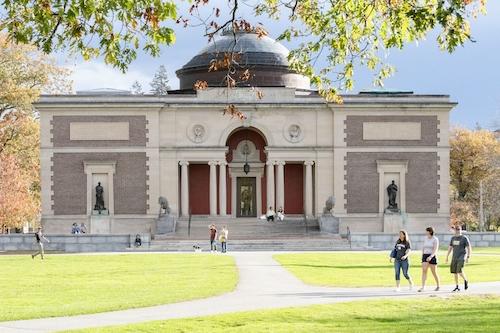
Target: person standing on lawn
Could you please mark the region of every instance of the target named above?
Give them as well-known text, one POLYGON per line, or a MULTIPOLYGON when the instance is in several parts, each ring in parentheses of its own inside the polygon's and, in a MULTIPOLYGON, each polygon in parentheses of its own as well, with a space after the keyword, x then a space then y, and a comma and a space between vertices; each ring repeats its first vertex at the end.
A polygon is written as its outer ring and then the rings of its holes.
POLYGON ((429 267, 436 282, 436 286, 435 291, 439 291, 440 287, 440 280, 439 276, 437 272, 437 254, 439 247, 439 242, 438 238, 434 235, 434 231, 433 227, 426 227, 426 236, 424 240, 422 251, 422 287, 417 291, 422 293, 425 289, 425 285, 427 278, 427 274, 429 267))
POLYGON ((400 273, 402 269, 403 274, 409 283, 409 289, 412 290, 413 286, 413 282, 408 272, 409 268, 409 260, 408 258, 411 250, 411 246, 407 231, 405 230, 400 230, 398 239, 396 242, 394 249, 394 257, 390 257, 390 261, 394 260, 395 275, 396 285, 396 291, 400 292, 400 273))
POLYGON ((38 248, 38 251, 30 256, 32 256, 32 259, 38 255, 39 255, 40 253, 42 261, 44 258, 44 251, 43 242, 44 240, 50 243, 50 242, 44 235, 42 231, 42 227, 39 227, 37 232, 33 235, 35 235, 35 240, 37 244, 38 248))
POLYGON ((227 226, 224 226, 220 233, 219 238, 220 244, 221 242, 221 251, 222 253, 226 253, 227 251, 227 245, 228 231, 227 226))
POLYGON ((463 271, 464 264, 469 262, 468 261, 471 255, 472 249, 471 244, 468 238, 464 235, 462 235, 462 229, 460 225, 455 225, 453 228, 456 234, 451 238, 448 250, 446 259, 446 263, 448 263, 450 253, 453 251, 452 260, 450 266, 450 271, 454 276, 456 286, 453 292, 457 292, 460 291, 458 279, 459 274, 461 276, 464 282, 464 289, 467 290, 468 288, 468 281, 464 272, 463 271))
POLYGON ((210 251, 212 252, 217 251, 216 246, 217 229, 214 223, 209 226, 209 231, 210 247, 210 251))

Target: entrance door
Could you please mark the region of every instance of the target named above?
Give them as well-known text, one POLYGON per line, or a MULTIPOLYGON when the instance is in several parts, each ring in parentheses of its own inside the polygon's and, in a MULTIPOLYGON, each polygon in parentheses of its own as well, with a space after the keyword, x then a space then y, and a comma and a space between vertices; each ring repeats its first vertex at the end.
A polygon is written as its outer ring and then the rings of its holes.
POLYGON ((237 177, 237 217, 256 217, 257 215, 256 188, 256 177, 237 177))

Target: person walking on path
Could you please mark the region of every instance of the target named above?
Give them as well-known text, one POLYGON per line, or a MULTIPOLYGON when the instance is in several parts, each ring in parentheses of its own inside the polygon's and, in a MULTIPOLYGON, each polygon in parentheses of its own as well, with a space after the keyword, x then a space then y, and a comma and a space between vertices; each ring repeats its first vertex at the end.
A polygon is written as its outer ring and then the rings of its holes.
POLYGON ((427 278, 427 274, 429 267, 436 282, 436 286, 435 291, 439 291, 440 287, 440 280, 439 276, 437 272, 437 252, 439 248, 439 242, 438 238, 434 235, 434 231, 433 227, 426 227, 426 236, 424 240, 422 251, 422 287, 417 291, 422 292, 425 290, 425 286, 427 278))
POLYGON ((411 250, 411 246, 407 231, 401 230, 399 233, 399 237, 395 245, 394 250, 394 257, 390 257, 390 261, 394 260, 395 275, 396 285, 396 291, 400 292, 400 275, 402 269, 403 274, 409 283, 409 289, 412 290, 413 288, 413 282, 408 272, 409 268, 409 255, 411 250))
POLYGON ((216 247, 216 243, 217 231, 215 224, 211 224, 209 227, 210 248, 211 253, 212 252, 217 251, 216 247))
POLYGON ((224 226, 220 233, 219 238, 219 240, 221 244, 221 251, 222 253, 226 253, 227 251, 227 247, 228 231, 227 226, 224 226))
POLYGON ((44 251, 43 242, 44 240, 49 243, 51 242, 44 236, 44 235, 42 231, 42 227, 39 227, 37 232, 33 235, 35 235, 35 239, 38 247, 38 251, 30 256, 32 256, 32 260, 33 258, 40 254, 42 261, 44 258, 44 251))
POLYGON ((460 291, 458 279, 459 274, 461 276, 464 282, 464 289, 467 290, 468 288, 468 281, 464 272, 463 271, 464 264, 467 263, 471 255, 472 249, 469 239, 464 235, 462 235, 462 229, 460 225, 455 225, 453 228, 456 234, 451 238, 446 258, 446 263, 448 263, 449 255, 453 251, 452 259, 450 267, 450 271, 454 276, 456 286, 453 292, 457 292, 460 291))

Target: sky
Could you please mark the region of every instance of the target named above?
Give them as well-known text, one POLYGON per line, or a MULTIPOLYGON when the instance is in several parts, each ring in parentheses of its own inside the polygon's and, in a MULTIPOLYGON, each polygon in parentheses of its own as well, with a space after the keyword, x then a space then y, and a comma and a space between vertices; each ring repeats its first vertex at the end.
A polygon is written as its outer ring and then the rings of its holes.
MULTIPOLYGON (((476 43, 468 43, 451 54, 440 50, 435 40, 435 35, 430 35, 426 41, 408 45, 402 50, 391 50, 386 61, 396 67, 396 74, 385 82, 385 90, 401 90, 424 94, 449 94, 452 101, 459 103, 450 116, 452 125, 474 128, 478 125, 484 128, 496 130, 500 123, 500 1, 490 0, 487 5, 488 15, 480 16, 472 22, 472 36, 476 43)), ((176 27, 177 40, 174 45, 162 48, 162 54, 156 58, 141 53, 131 66, 125 75, 105 63, 100 59, 85 61, 77 57, 70 57, 65 54, 60 54, 56 57, 59 63, 72 69, 72 78, 75 90, 84 90, 100 88, 130 89, 134 81, 139 81, 145 91, 150 90, 149 83, 160 65, 164 65, 168 70, 171 88, 178 88, 178 80, 174 72, 191 59, 207 42, 202 29, 176 27)), ((372 84, 373 77, 367 72, 356 76, 355 89, 348 93, 356 93, 360 91, 377 89, 372 84)), ((276 37, 288 22, 276 22, 264 23, 271 37, 276 37)))

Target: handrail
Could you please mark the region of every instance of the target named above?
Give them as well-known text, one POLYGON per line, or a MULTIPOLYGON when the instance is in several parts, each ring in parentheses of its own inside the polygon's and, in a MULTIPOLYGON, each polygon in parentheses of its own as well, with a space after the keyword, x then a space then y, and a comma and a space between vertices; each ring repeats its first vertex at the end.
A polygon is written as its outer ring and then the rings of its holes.
POLYGON ((189 209, 188 222, 188 238, 190 238, 191 222, 192 213, 191 215, 191 209, 189 209))

